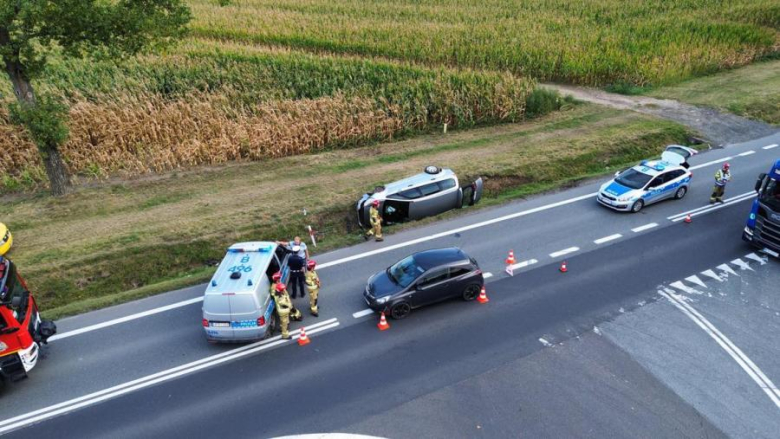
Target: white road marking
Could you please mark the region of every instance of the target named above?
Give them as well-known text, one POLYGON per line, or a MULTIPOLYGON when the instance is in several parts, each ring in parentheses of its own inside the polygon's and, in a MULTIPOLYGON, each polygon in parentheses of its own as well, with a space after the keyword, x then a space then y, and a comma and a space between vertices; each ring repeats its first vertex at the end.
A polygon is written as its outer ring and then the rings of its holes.
POLYGON ((490 272, 486 272, 488 273, 483 273, 483 279, 487 279, 492 277, 494 275, 490 272))
POLYGON ((182 301, 161 307, 138 313, 81 328, 63 333, 53 335, 47 340, 54 341, 93 331, 140 318, 156 314, 178 308, 186 306, 203 301, 203 296, 191 299, 182 301))
POLYGON ((716 268, 729 274, 731 274, 737 276, 738 276, 737 273, 726 264, 722 264, 716 267, 716 268))
POLYGON ((712 278, 720 282, 723 282, 723 279, 719 276, 713 271, 709 269, 708 270, 702 271, 701 274, 712 278))
POLYGON ((755 154, 755 152, 754 150, 750 150, 745 152, 744 152, 737 155, 739 157, 749 156, 750 155, 755 154))
POLYGON ((767 264, 768 260, 767 258, 758 256, 754 253, 751 253, 745 256, 745 258, 753 260, 759 262, 760 265, 764 265, 767 264))
POLYGON ((523 261, 510 266, 508 267, 512 270, 523 268, 534 264, 538 263, 538 260, 534 259, 530 259, 530 260, 523 261))
POLYGON ((686 278, 685 279, 685 280, 691 283, 696 284, 704 288, 707 288, 706 284, 697 276, 693 275, 686 278))
MULTIPOLYGON (((740 196, 736 197, 726 200, 722 203, 708 206, 706 208, 690 214, 692 218, 693 217, 712 212, 731 205, 754 198, 756 195, 755 191, 746 196, 740 196)), ((684 220, 686 214, 683 215, 671 220, 673 222, 678 222, 684 220)))
POLYGON ((543 344, 546 347, 551 347, 554 345, 548 341, 547 340, 543 338, 538 338, 539 342, 543 344))
POLYGON ((656 223, 651 223, 631 229, 633 233, 638 233, 649 229, 657 227, 659 225, 656 223))
POLYGON ((769 145, 762 147, 762 149, 767 150, 772 149, 778 147, 778 144, 773 144, 769 145))
POLYGON ((749 265, 748 263, 738 258, 736 259, 731 261, 732 264, 737 266, 742 270, 747 270, 754 271, 749 265))
POLYGON ((701 168, 720 163, 733 159, 734 158, 730 156, 728 157, 727 157, 715 160, 691 167, 690 170, 700 169, 701 168))
POLYGON ((598 192, 588 194, 584 195, 519 212, 499 217, 473 224, 419 238, 404 242, 380 248, 326 263, 318 264, 319 269, 334 266, 401 248, 463 232, 517 218, 584 200, 594 198, 598 192))
POLYGON ((677 281, 670 284, 670 286, 671 286, 689 294, 695 294, 699 295, 704 293, 687 286, 680 281, 677 281))
POLYGON ((604 243, 621 238, 623 236, 620 234, 615 234, 608 236, 594 240, 593 242, 596 244, 600 244, 604 243))
MULTIPOLYGON (((241 358, 290 342, 292 340, 283 340, 279 335, 269 339, 247 345, 198 360, 109 388, 11 418, 0 421, 0 434, 51 418, 72 411, 132 392, 144 388, 177 378, 197 371, 230 361, 241 358)), ((306 327, 308 336, 339 326, 338 320, 334 318, 306 327)), ((300 329, 292 332, 293 340, 300 336, 300 329)))
POLYGON ((663 296, 670 300, 670 302, 692 320, 722 347, 770 398, 780 410, 780 391, 768 377, 749 358, 710 322, 671 290, 658 291, 663 296))
MULTIPOLYGON (((680 213, 669 216, 667 219, 671 220, 680 219, 684 219, 685 215, 692 214, 706 210, 718 205, 708 204, 710 205, 706 205, 680 213)), ((751 195, 755 195, 755 191, 750 191, 724 200, 725 203, 751 196, 751 195)))
POLYGON ((780 257, 780 253, 774 251, 767 248, 765 248, 760 251, 771 256, 776 257, 780 257))
POLYGON ((572 247, 565 249, 555 252, 549 254, 550 258, 555 258, 571 253, 575 252, 580 250, 579 247, 572 247))
POLYGON ((373 314, 375 312, 371 309, 366 309, 361 311, 352 314, 353 318, 357 319, 360 318, 373 314))

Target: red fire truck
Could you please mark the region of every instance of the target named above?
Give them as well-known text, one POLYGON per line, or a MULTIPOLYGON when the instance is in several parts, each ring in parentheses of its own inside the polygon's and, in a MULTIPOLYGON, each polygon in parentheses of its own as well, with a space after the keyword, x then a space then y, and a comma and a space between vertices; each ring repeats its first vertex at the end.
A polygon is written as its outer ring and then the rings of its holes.
POLYGON ((46 344, 48 338, 56 332, 56 325, 52 322, 41 319, 34 299, 23 279, 19 274, 14 263, 9 259, 0 257, 0 385, 21 380, 27 377, 27 373, 37 364, 41 344, 46 344))

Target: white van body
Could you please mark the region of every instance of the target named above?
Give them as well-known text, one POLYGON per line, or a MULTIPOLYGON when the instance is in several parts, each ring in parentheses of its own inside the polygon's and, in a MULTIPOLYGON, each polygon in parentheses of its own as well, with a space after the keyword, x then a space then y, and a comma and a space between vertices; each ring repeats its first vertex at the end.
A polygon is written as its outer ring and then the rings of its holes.
POLYGON ((282 271, 284 280, 286 273, 286 256, 281 261, 276 242, 239 242, 229 247, 226 254, 205 290, 203 305, 203 325, 207 340, 217 342, 245 342, 257 340, 270 336, 275 322, 274 303, 270 295, 271 277, 276 271, 282 271))

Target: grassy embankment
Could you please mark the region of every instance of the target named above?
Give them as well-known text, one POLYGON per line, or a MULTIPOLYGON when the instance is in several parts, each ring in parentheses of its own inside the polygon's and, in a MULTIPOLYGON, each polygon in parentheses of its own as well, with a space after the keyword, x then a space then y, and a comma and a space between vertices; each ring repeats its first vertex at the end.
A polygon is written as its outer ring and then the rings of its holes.
POLYGON ((482 206, 548 189, 578 178, 598 174, 657 153, 662 144, 684 141, 687 133, 677 125, 643 116, 581 104, 529 123, 483 128, 444 135, 438 134, 373 146, 276 159, 271 167, 267 162, 238 164, 168 174, 132 182, 118 182, 82 189, 61 200, 42 195, 18 195, 3 202, 16 240, 14 255, 48 315, 55 318, 206 280, 229 243, 248 239, 272 239, 300 234, 307 222, 325 233, 319 251, 363 240, 353 224, 353 203, 360 194, 376 185, 414 173, 431 163, 451 165, 464 178, 481 175, 486 177, 486 191, 482 206), (304 206, 310 214, 305 219, 300 212, 304 206))
POLYGON ((674 86, 664 87, 651 91, 648 95, 660 98, 673 99, 693 104, 712 107, 746 117, 776 125, 780 125, 780 60, 758 63, 738 69, 721 73, 707 77, 684 82, 674 86))

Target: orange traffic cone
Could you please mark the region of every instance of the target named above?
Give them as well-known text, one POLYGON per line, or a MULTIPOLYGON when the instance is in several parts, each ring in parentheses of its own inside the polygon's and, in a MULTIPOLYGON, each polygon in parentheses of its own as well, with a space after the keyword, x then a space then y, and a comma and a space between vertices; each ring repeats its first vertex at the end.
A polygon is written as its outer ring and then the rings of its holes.
POLYGON ((479 303, 483 304, 489 302, 489 300, 486 294, 486 290, 484 286, 482 286, 480 294, 477 299, 479 303))
POLYGON ((380 331, 382 331, 386 330, 390 328, 390 326, 386 319, 385 313, 383 311, 381 314, 380 320, 377 326, 380 331))
POLYGON ((690 214, 689 214, 685 217, 684 222, 686 223, 690 223, 692 222, 692 218, 690 214))
POLYGON ((509 265, 513 265, 515 263, 515 259, 513 250, 511 250, 510 249, 509 254, 505 262, 509 265))
POLYGON ((310 339, 307 336, 305 332, 305 328, 301 327, 300 335, 298 341, 299 346, 304 346, 310 343, 310 339))
POLYGON ((567 268, 566 261, 563 261, 560 267, 560 272, 565 273, 567 272, 567 268))

